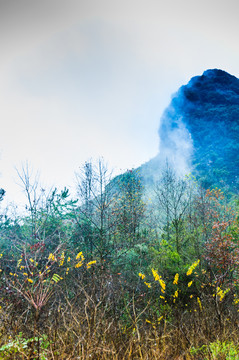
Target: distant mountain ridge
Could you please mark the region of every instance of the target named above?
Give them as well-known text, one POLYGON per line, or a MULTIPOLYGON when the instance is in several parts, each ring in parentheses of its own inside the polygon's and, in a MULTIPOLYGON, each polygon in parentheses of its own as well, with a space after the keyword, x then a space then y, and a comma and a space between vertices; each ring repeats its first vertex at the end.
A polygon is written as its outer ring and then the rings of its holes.
POLYGON ((187 85, 182 86, 172 97, 171 102, 162 115, 160 125, 159 132, 160 142, 159 153, 155 158, 144 164, 140 168, 145 183, 153 182, 161 168, 164 166, 166 159, 174 166, 179 174, 184 174, 192 171, 201 182, 204 187, 228 185, 234 191, 239 189, 239 79, 222 70, 216 69, 211 69, 204 72, 203 75, 194 77, 189 81, 187 85))

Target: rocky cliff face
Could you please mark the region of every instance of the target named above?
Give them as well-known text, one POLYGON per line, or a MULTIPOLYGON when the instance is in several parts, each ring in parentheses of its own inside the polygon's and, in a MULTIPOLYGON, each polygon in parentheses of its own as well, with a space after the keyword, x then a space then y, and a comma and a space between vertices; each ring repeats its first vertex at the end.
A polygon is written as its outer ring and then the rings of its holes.
POLYGON ((161 119, 159 131, 160 142, 159 153, 156 157, 140 167, 142 174, 146 182, 152 182, 156 175, 164 165, 166 160, 175 168, 178 174, 182 175, 191 171, 199 178, 205 187, 229 185, 234 190, 239 188, 239 79, 222 70, 214 69, 205 71, 202 76, 197 76, 192 78, 187 85, 182 86, 172 98, 171 102, 163 114, 161 119))

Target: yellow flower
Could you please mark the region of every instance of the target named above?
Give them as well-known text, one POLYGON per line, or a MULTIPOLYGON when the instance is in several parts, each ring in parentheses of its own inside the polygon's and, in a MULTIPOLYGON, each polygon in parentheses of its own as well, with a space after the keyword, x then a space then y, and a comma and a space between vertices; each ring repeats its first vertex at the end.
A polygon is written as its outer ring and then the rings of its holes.
POLYGON ((143 283, 149 288, 151 288, 151 284, 146 282, 143 283))
POLYGON ((50 260, 55 261, 55 256, 51 253, 50 253, 48 258, 49 262, 50 260))
POLYGON ((141 273, 138 274, 141 279, 143 280, 145 277, 145 275, 141 273))
POLYGON ((29 278, 28 279, 27 278, 28 282, 33 283, 33 280, 29 278))
POLYGON ((60 257, 60 261, 59 266, 62 266, 64 264, 65 256, 64 252, 63 251, 60 257))
POLYGON ((239 299, 234 299, 234 303, 236 306, 239 302, 239 299))
POLYGON ((226 294, 226 293, 230 291, 230 289, 227 289, 223 291, 220 287, 217 287, 216 294, 219 298, 219 301, 222 301, 226 294))
POLYGON ((158 270, 152 269, 152 271, 155 281, 158 281, 160 278, 157 271, 158 270))
POLYGON ((84 258, 84 257, 82 252, 79 252, 76 257, 76 259, 82 258, 81 259, 83 262, 84 258))
POLYGON ((96 260, 92 261, 91 260, 88 264, 87 262, 87 269, 90 269, 91 266, 96 263, 96 260))
POLYGON ((202 311, 202 306, 201 301, 199 297, 197 297, 197 301, 201 311, 202 311))
POLYGON ((161 292, 163 292, 164 294, 166 287, 166 285, 162 278, 160 277, 159 281, 161 288, 161 292))
POLYGON ((187 276, 191 275, 194 270, 198 265, 200 261, 200 259, 199 259, 191 265, 188 270, 186 274, 187 276))
POLYGON ((180 274, 176 273, 174 279, 173 283, 174 285, 178 285, 179 275, 180 274))
POLYGON ((81 261, 79 262, 75 265, 75 268, 78 268, 82 266, 83 264, 83 262, 81 261))
POLYGON ((188 287, 192 287, 191 286, 193 282, 194 281, 190 281, 188 284, 188 287))
POLYGON ((161 287, 161 292, 164 293, 166 288, 166 285, 161 276, 159 276, 157 270, 153 269, 152 270, 152 271, 155 281, 158 281, 161 287))
POLYGON ((19 259, 17 265, 17 267, 19 267, 22 261, 22 259, 19 259))

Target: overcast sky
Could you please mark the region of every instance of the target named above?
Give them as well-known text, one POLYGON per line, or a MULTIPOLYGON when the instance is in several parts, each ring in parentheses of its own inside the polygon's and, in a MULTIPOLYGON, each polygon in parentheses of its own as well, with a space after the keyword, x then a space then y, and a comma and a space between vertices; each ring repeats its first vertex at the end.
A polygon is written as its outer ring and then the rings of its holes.
POLYGON ((15 168, 27 159, 35 169, 39 169, 44 182, 62 187, 73 185, 74 173, 85 160, 103 156, 110 166, 117 171, 139 166, 157 154, 159 141, 157 133, 161 114, 170 101, 171 95, 182 85, 188 82, 192 76, 199 75, 208 68, 220 68, 239 77, 239 25, 238 18, 239 4, 237 0, 120 0, 0 0, 0 119, 1 123, 0 138, 0 184, 6 191, 10 200, 18 199, 15 168))

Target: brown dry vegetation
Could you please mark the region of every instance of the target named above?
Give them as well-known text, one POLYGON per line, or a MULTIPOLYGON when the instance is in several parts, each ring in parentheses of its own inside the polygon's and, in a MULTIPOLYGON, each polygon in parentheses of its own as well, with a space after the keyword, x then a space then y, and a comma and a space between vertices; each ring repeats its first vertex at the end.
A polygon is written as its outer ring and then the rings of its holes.
POLYGON ((130 289, 119 287, 119 279, 111 279, 110 287, 108 277, 99 281, 98 277, 92 280, 91 284, 83 285, 81 280, 74 275, 74 287, 68 288, 68 284, 63 280, 55 285, 54 292, 46 305, 41 309, 40 314, 36 317, 36 309, 28 302, 16 295, 10 295, 8 303, 2 306, 1 313, 1 344, 16 343, 6 351, 1 352, 1 359, 129 359, 238 359, 239 350, 238 329, 238 304, 233 295, 229 292, 221 294, 213 287, 207 286, 197 294, 196 289, 201 282, 194 277, 193 281, 197 283, 195 288, 186 295, 179 289, 179 296, 175 298, 173 294, 158 302, 160 285, 155 279, 152 284, 153 290, 146 287, 143 292, 136 294, 130 289), (232 344, 235 349, 235 357, 229 357, 222 351, 216 355, 211 353, 210 344, 218 341, 232 344), (17 347, 17 337, 21 331, 22 336, 17 347), (26 341, 21 339, 33 339, 25 345, 26 341), (44 334, 47 339, 39 340, 44 334), (200 304, 197 300, 200 295, 200 304), (184 303, 187 297, 188 304, 184 303), (112 299, 112 289, 114 296, 112 299))

